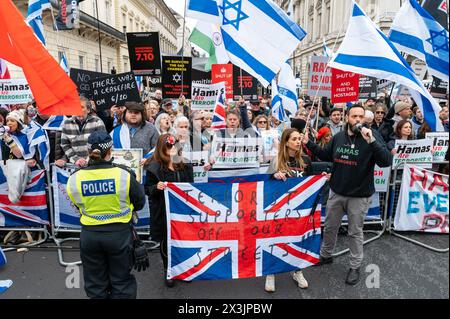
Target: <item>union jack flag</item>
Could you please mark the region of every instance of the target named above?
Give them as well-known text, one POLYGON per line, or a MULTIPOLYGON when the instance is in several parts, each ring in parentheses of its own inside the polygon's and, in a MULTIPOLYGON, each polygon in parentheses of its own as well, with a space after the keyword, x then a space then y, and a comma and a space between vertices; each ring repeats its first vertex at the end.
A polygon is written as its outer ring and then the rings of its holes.
POLYGON ((165 192, 168 227, 168 278, 183 280, 208 280, 255 277, 306 268, 319 262, 320 238, 320 203, 318 206, 318 197, 325 182, 325 177, 317 175, 304 178, 290 178, 286 182, 272 181, 226 184, 206 184, 168 183, 165 192))
POLYGON ((32 170, 30 179, 24 193, 20 199, 20 201, 14 204, 9 201, 8 196, 8 188, 5 175, 3 173, 2 169, 0 169, 0 227, 17 227, 30 226, 49 225, 49 216, 46 198, 45 184, 46 176, 44 170, 32 170))
POLYGON ((226 114, 224 93, 220 93, 217 98, 211 128, 215 130, 224 129, 226 128, 226 114))

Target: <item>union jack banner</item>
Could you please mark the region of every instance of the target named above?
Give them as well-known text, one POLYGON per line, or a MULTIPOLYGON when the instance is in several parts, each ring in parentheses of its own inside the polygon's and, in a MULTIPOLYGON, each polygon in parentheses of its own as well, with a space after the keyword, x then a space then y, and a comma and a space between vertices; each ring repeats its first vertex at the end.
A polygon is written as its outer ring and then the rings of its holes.
POLYGON ((8 187, 4 173, 0 168, 0 227, 16 227, 49 225, 49 216, 45 186, 46 175, 45 174, 45 170, 35 170, 31 172, 30 179, 24 193, 20 199, 20 201, 14 204, 9 201, 8 196, 8 187))
POLYGON ((249 278, 301 269, 314 265, 319 261, 320 239, 321 228, 319 196, 326 179, 323 175, 301 178, 292 178, 284 182, 271 180, 255 182, 226 184, 216 183, 210 184, 168 183, 165 193, 168 228, 168 278, 187 281, 249 278))
POLYGON ((211 125, 211 129, 215 130, 224 129, 226 128, 226 118, 225 99, 225 95, 224 93, 220 93, 217 97, 215 109, 214 108, 213 120, 211 125))

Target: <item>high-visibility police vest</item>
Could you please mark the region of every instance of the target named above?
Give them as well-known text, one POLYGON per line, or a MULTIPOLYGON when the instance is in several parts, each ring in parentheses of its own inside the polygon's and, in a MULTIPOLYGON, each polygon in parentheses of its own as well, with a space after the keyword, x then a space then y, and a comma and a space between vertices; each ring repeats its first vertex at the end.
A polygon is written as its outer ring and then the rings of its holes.
POLYGON ((70 198, 75 205, 79 208, 81 215, 80 223, 87 226, 110 224, 113 223, 128 223, 132 217, 133 206, 130 201, 129 193, 130 189, 130 174, 123 169, 116 167, 96 169, 91 170, 87 169, 77 171, 69 177, 67 185, 67 191, 70 198))

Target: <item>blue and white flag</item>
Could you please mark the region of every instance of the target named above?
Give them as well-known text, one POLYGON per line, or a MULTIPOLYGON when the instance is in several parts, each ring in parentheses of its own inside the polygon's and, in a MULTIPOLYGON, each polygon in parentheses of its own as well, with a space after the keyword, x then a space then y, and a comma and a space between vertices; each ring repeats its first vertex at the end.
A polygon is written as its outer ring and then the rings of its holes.
POLYGON ((323 46, 324 52, 324 56, 332 58, 334 55, 334 54, 333 50, 328 47, 325 41, 325 39, 323 39, 323 46))
MULTIPOLYGON (((6 264, 7 262, 7 260, 5 255, 1 247, 0 248, 0 267, 6 264)), ((2 215, 0 214, 0 216, 4 216, 2 215)), ((5 224, 3 223, 3 227, 5 224)), ((2 225, 2 224, 0 224, 1 227, 2 225)))
POLYGON ((70 74, 70 70, 68 64, 67 58, 64 52, 63 51, 60 63, 61 68, 69 75, 70 74))
POLYGON ((202 21, 209 22, 216 25, 220 25, 221 23, 219 16, 219 11, 216 0, 189 0, 186 10, 186 16, 192 18, 202 21))
POLYGON ((278 120, 282 122, 286 122, 290 120, 289 119, 283 107, 283 105, 281 97, 279 94, 278 90, 278 86, 275 79, 274 80, 273 78, 271 88, 272 86, 272 100, 271 104, 272 104, 271 114, 278 120))
POLYGON ((194 18, 218 24, 221 26, 222 37, 231 62, 235 65, 243 69, 258 79, 264 87, 268 86, 300 42, 306 35, 305 31, 289 18, 287 14, 271 0, 190 0, 187 15, 194 18), (216 2, 216 8, 213 7, 216 2))
POLYGON ((67 118, 66 116, 50 116, 50 118, 45 122, 43 126, 42 126, 44 130, 49 130, 62 131, 62 125, 67 118))
POLYGON ((296 81, 291 66, 286 62, 282 67, 278 77, 278 95, 280 96, 282 105, 285 111, 289 111, 291 115, 295 115, 298 109, 298 99, 296 81))
POLYGON ((50 146, 49 139, 47 133, 43 128, 43 127, 34 121, 31 121, 27 128, 25 132, 27 136, 29 142, 29 146, 30 158, 33 158, 36 153, 38 161, 44 165, 44 168, 48 170, 50 167, 49 160, 50 150, 50 146))
POLYGON ((423 85, 414 72, 393 44, 365 14, 362 10, 359 5, 353 2, 352 15, 346 35, 338 51, 329 64, 330 67, 342 70, 387 80, 406 86, 409 90, 412 96, 424 115, 426 121, 429 125, 432 131, 443 131, 443 126, 439 118, 439 113, 441 108, 423 85))
POLYGON ((45 45, 44 29, 43 24, 42 13, 44 9, 51 8, 50 0, 29 0, 28 7, 28 12, 26 21, 30 26, 42 44, 45 45))
POLYGON ((424 9, 418 4, 416 0, 406 0, 400 10, 397 14, 391 27, 389 38, 399 50, 414 56, 426 62, 430 73, 434 76, 448 82, 449 80, 449 33, 424 9))

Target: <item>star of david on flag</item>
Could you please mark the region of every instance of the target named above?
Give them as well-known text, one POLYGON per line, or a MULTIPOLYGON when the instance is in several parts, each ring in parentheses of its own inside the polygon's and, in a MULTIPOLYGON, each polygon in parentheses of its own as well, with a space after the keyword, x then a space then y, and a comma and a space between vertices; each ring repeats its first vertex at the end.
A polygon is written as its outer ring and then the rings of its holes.
POLYGON ((232 63, 246 71, 259 80, 264 87, 268 86, 306 34, 304 30, 289 18, 287 14, 271 0, 190 0, 186 16, 213 23, 220 26, 225 48, 232 63))

